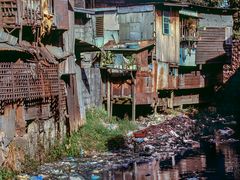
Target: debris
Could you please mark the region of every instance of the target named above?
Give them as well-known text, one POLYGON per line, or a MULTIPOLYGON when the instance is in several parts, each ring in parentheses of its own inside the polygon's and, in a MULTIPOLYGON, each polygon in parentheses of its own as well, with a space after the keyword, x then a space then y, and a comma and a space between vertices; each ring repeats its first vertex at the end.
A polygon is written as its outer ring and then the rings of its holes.
POLYGON ((43 177, 41 176, 33 176, 29 179, 32 180, 43 180, 43 177))
POLYGON ((136 139, 137 138, 142 138, 146 137, 146 130, 141 130, 143 131, 135 132, 133 134, 136 139))
MULTIPOLYGON (((208 115, 204 114, 195 119, 194 120, 182 114, 173 118, 169 118, 163 122, 153 125, 154 122, 149 123, 150 125, 142 129, 135 132, 129 132, 123 143, 118 148, 112 149, 112 152, 103 153, 88 157, 83 156, 80 149, 80 159, 76 158, 70 157, 58 162, 42 166, 38 173, 51 175, 52 179, 60 177, 67 177, 64 179, 74 179, 75 175, 68 176, 69 172, 75 172, 80 174, 76 178, 82 175, 93 180, 96 179, 102 179, 104 172, 108 172, 123 169, 133 168, 133 164, 147 163, 157 159, 161 167, 173 167, 180 158, 197 153, 200 147, 199 140, 214 143, 218 143, 215 134, 219 134, 220 140, 219 138, 220 143, 234 143, 239 141, 233 138, 234 130, 228 127, 225 127, 224 123, 233 121, 233 117, 222 117, 215 113, 208 115)), ((187 175, 187 177, 194 179, 199 177, 195 174, 187 175)), ((141 119, 144 124, 148 121, 142 117, 141 119)), ((112 128, 110 123, 105 125, 112 128)))
POLYGON ((29 178, 29 175, 19 175, 15 178, 17 178, 17 180, 29 180, 30 176, 29 178))
POLYGON ((92 175, 91 178, 91 180, 99 180, 100 178, 100 176, 94 175, 92 175))
POLYGON ((172 130, 170 132, 171 135, 177 137, 178 139, 179 135, 177 133, 172 130))
POLYGON ((225 137, 229 137, 233 135, 234 134, 234 130, 228 127, 224 128, 226 129, 219 129, 217 132, 220 136, 225 137))

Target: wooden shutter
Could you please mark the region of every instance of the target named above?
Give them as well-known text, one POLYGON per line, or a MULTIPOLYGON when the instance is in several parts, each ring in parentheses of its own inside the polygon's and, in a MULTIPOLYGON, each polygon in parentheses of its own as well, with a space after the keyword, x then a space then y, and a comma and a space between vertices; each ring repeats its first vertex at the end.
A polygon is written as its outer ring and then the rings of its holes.
POLYGON ((104 17, 102 16, 97 16, 96 19, 96 37, 103 37, 104 35, 104 17))

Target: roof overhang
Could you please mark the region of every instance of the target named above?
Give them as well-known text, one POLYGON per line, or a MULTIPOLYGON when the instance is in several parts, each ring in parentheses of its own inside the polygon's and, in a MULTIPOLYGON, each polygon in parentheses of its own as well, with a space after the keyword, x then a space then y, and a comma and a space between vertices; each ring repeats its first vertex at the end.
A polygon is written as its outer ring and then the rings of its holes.
POLYGON ((87 14, 94 15, 95 14, 95 10, 91 9, 79 8, 75 7, 74 10, 74 12, 79 13, 87 14))
POLYGON ((150 43, 152 44, 148 44, 142 47, 136 48, 104 48, 105 51, 119 52, 123 52, 136 53, 149 49, 151 49, 155 46, 154 43, 150 43))
POLYGON ((19 52, 28 54, 28 52, 24 50, 24 49, 18 46, 13 46, 3 42, 1 43, 0 44, 0 51, 6 51, 19 52))
POLYGON ((199 16, 198 12, 184 9, 180 10, 179 13, 181 15, 188 16, 192 17, 199 18, 199 16))
POLYGON ((100 51, 102 50, 95 45, 84 41, 79 39, 75 39, 75 51, 77 52, 81 52, 79 53, 84 52, 89 52, 100 51))

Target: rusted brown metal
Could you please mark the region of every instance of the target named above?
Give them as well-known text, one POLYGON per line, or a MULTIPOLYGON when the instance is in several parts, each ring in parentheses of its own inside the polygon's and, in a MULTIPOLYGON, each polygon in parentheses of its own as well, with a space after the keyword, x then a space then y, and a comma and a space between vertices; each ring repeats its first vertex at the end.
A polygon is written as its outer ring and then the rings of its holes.
POLYGON ((58 73, 58 65, 50 65, 49 67, 45 68, 35 64, 19 63, 0 63, 0 100, 2 101, 6 100, 29 99, 34 99, 55 96, 59 94, 58 73))
POLYGON ((188 89, 201 88, 205 87, 205 80, 203 76, 203 75, 200 74, 200 71, 196 71, 196 72, 189 73, 187 74, 179 75, 178 82, 178 88, 181 89, 188 89))
MULTIPOLYGON (((154 85, 157 82, 153 80, 153 74, 149 66, 149 60, 148 62, 149 55, 151 58, 151 50, 148 49, 153 47, 150 42, 150 46, 147 42, 142 42, 143 46, 138 51, 134 49, 117 49, 119 50, 113 49, 109 49, 115 52, 128 54, 134 54, 135 62, 137 66, 137 70, 127 69, 117 69, 119 70, 114 69, 110 70, 108 75, 110 79, 112 86, 112 91, 111 98, 113 102, 118 104, 120 103, 125 104, 131 101, 138 105, 151 105, 155 96, 154 85), (132 85, 133 81, 136 82, 134 86, 132 85), (134 99, 133 96, 133 87, 134 89, 134 99), (115 102, 118 100, 120 102, 115 102)), ((106 95, 103 96, 106 97, 106 95)))
POLYGON ((21 28, 21 26, 32 26, 37 27, 35 26, 41 27, 41 35, 45 34, 47 30, 51 29, 52 25, 54 25, 58 28, 67 30, 69 26, 68 15, 68 0, 60 0, 56 3, 52 3, 52 1, 40 0, 23 1, 21 0, 1 0, 0 2, 1 16, 0 23, 3 27, 10 28, 21 28))

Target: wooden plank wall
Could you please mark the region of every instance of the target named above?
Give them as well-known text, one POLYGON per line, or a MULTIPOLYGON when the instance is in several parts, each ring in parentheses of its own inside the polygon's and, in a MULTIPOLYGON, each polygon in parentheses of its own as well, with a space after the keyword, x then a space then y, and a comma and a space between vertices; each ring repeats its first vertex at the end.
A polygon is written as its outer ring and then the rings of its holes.
POLYGON ((179 13, 176 11, 170 11, 170 16, 171 14, 170 21, 170 35, 164 35, 162 31, 163 30, 162 23, 162 19, 163 19, 162 15, 163 11, 160 9, 161 10, 156 10, 156 21, 155 19, 156 25, 156 59, 160 62, 168 63, 177 64, 179 63, 180 55, 180 38, 179 25, 180 27, 179 20, 179 13))
POLYGON ((203 64, 210 63, 215 59, 225 54, 224 46, 225 38, 225 28, 212 27, 208 27, 205 29, 203 29, 199 31, 200 35, 200 38, 197 45, 196 62, 196 64, 203 64))

